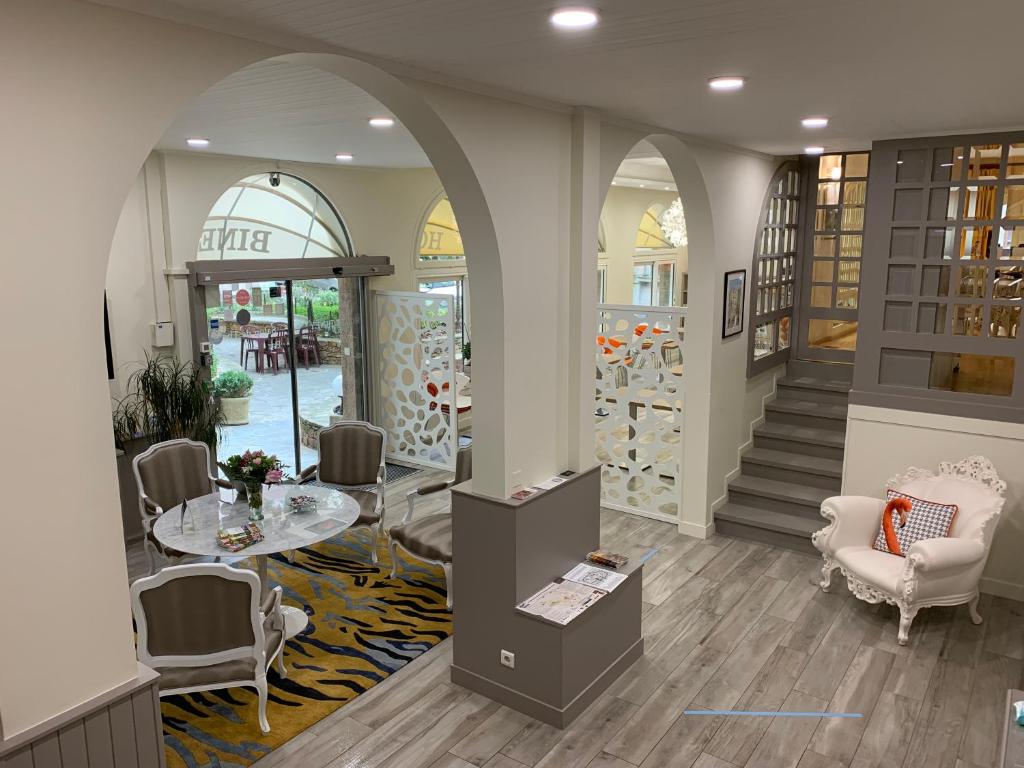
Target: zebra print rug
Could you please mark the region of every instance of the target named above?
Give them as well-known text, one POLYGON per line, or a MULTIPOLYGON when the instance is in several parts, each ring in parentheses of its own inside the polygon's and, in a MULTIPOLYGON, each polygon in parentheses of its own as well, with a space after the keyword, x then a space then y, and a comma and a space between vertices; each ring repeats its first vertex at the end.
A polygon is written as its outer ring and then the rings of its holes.
POLYGON ((168 768, 236 768, 252 764, 451 635, 451 614, 446 609, 442 570, 411 561, 403 561, 398 572, 403 578, 390 579, 390 560, 385 547, 381 546, 379 568, 369 564, 369 534, 365 528, 350 531, 334 539, 298 551, 291 565, 283 556, 272 556, 269 566, 271 582, 282 586, 284 603, 304 607, 310 623, 301 634, 287 642, 284 653, 288 677, 281 679, 274 664, 267 673, 270 687, 267 713, 272 732, 262 735, 257 721, 257 696, 253 689, 239 688, 165 697, 161 707, 168 768))

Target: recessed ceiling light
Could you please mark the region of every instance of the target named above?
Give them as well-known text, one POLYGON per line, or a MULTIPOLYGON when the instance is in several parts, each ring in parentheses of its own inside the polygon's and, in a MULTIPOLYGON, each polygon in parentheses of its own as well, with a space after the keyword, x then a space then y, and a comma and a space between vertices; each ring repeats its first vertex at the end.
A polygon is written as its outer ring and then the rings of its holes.
POLYGON ((394 119, 386 116, 375 116, 369 118, 369 124, 374 127, 379 128, 385 128, 392 127, 394 123, 394 119))
POLYGON ((905 162, 902 160, 897 160, 897 165, 901 165, 905 162))
POLYGON ((825 117, 809 117, 801 119, 801 123, 804 128, 813 129, 828 127, 829 119, 825 117))
POLYGON ((821 146, 808 146, 810 147, 805 147, 804 152, 809 155, 819 155, 824 154, 825 148, 821 146))
POLYGON ((612 185, 618 185, 618 182, 614 180, 612 181, 612 185))
POLYGON ((352 161, 354 156, 350 153, 339 153, 334 157, 339 161, 352 161))
POLYGON ((645 188, 645 184, 641 184, 643 183, 639 184, 640 189, 641 188, 645 188))
POLYGON ((950 162, 945 162, 940 164, 940 167, 952 167, 954 163, 950 162))
POLYGON ((195 137, 196 138, 188 138, 187 141, 188 146, 195 148, 204 148, 210 145, 210 141, 208 139, 195 137))
POLYGON ((595 10, 585 7, 566 7, 555 10, 550 17, 550 21, 553 26, 564 29, 585 29, 595 27, 599 20, 599 15, 595 10))
POLYGON ((670 191, 670 187, 668 186, 667 186, 663 188, 666 191, 670 191))
POLYGON ((710 89, 717 91, 733 91, 741 89, 745 83, 745 78, 737 76, 718 76, 720 77, 711 78, 708 82, 710 89))

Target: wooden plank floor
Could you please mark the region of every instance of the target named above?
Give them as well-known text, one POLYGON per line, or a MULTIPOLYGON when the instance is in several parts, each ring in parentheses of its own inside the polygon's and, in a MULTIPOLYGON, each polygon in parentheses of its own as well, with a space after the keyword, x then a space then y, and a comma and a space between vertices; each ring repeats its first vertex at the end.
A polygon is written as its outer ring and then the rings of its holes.
MULTIPOLYGON (((450 639, 254 765, 258 768, 470 768, 670 768, 987 768, 995 764, 1007 687, 1024 687, 1024 604, 984 595, 979 608, 986 622, 974 627, 964 607, 926 609, 917 616, 908 647, 896 645, 896 609, 857 602, 834 578, 834 595, 818 591, 819 560, 799 554, 718 536, 702 542, 679 535, 671 525, 606 510, 602 512, 602 543, 612 548, 628 543, 659 548, 643 572, 645 654, 569 728, 560 732, 449 682, 450 639), (684 708, 859 712, 862 719, 766 718, 681 715, 684 708)), ((392 523, 401 515, 406 490, 433 477, 425 472, 387 488, 392 523)))

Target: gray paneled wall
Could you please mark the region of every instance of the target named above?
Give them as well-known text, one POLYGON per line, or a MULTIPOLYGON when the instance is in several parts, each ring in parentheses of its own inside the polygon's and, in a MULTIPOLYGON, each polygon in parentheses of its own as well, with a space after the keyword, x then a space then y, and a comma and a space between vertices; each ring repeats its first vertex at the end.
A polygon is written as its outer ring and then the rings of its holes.
POLYGON ((1024 422, 1024 334, 1020 324, 1024 299, 1024 131, 883 141, 873 144, 866 214, 865 248, 860 303, 860 328, 851 403, 1015 422, 1024 422))
POLYGON ((157 681, 159 677, 149 674, 139 685, 112 697, 100 697, 91 709, 87 706, 79 709, 63 722, 25 740, 12 738, 8 744, 0 745, 0 768, 164 768, 165 760, 157 681))

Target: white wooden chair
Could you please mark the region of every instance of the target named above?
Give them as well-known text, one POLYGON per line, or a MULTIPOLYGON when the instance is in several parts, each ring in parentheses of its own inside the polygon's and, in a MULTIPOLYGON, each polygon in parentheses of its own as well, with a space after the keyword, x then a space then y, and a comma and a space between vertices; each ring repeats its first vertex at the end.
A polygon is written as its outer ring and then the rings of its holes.
POLYGON ((256 688, 259 699, 259 723, 263 734, 271 731, 266 715, 268 692, 266 672, 276 657, 280 676, 285 677, 283 650, 285 639, 280 586, 272 589, 260 604, 261 584, 255 573, 221 564, 190 564, 165 568, 155 575, 134 581, 130 591, 132 610, 137 629, 138 660, 160 672, 160 696, 244 686, 256 688))
POLYGON ((926 607, 968 604, 972 620, 976 625, 983 620, 977 611, 978 583, 987 560, 995 528, 1003 506, 1006 486, 987 457, 973 456, 955 464, 942 462, 938 474, 914 467, 888 481, 887 487, 920 499, 959 506, 948 537, 920 540, 909 547, 905 558, 873 549, 873 544, 879 531, 886 500, 862 496, 838 496, 825 499, 820 512, 831 524, 812 535, 812 543, 823 555, 821 589, 828 591, 833 570, 841 571, 855 597, 870 603, 884 602, 897 606, 900 612, 898 643, 907 644, 911 624, 919 610, 926 607))

